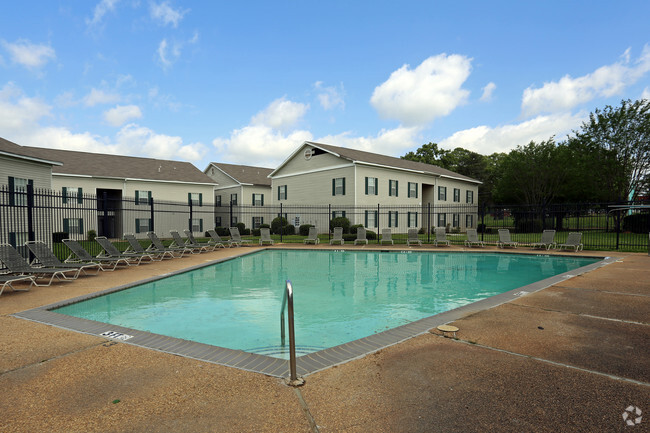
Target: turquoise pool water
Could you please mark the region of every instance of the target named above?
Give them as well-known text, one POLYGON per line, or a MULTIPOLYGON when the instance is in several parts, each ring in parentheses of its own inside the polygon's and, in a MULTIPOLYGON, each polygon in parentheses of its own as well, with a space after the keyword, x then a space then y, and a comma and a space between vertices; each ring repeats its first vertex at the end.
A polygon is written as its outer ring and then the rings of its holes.
POLYGON ((586 258, 480 253, 461 253, 265 250, 56 309, 58 313, 223 347, 285 358, 287 353, 280 347, 279 314, 285 282, 288 278, 293 282, 296 338, 298 349, 303 354, 355 340, 529 284, 598 261, 586 258))

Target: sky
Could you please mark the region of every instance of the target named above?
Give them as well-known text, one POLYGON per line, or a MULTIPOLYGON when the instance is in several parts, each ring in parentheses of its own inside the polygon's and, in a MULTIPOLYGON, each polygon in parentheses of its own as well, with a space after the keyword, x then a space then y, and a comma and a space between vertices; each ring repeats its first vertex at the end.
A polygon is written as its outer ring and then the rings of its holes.
POLYGON ((460 147, 486 155, 553 138, 560 141, 579 128, 593 110, 619 105, 622 99, 650 99, 650 1, 618 1, 408 1, 292 1, 68 0, 25 0, 0 14, 0 136, 21 145, 188 161, 203 171, 211 161, 275 168, 305 141, 314 141, 399 157, 431 141, 448 150, 460 147))

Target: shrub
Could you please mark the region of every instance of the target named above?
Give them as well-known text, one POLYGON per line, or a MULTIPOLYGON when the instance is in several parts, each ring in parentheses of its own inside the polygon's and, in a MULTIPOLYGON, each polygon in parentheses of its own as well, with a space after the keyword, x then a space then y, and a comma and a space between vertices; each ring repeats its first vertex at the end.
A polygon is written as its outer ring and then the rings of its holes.
POLYGON ((94 241, 97 236, 97 234, 95 230, 89 230, 87 233, 87 240, 90 241, 94 241))
MULTIPOLYGON (((352 235, 356 235, 355 236, 356 239, 357 230, 359 227, 363 227, 363 225, 361 224, 357 224, 349 227, 349 231, 348 233, 352 235)), ((345 234, 345 229, 344 232, 345 234)))
POLYGON ((418 234, 422 235, 425 234, 426 234, 426 232, 425 228, 421 227, 423 228, 421 228, 418 230, 418 234))
POLYGON ((261 230, 259 229, 253 229, 252 231, 252 235, 257 237, 261 236, 261 230))
POLYGON ((271 225, 271 232, 274 234, 280 234, 282 230, 286 227, 288 223, 286 218, 282 217, 277 217, 272 220, 271 225))
POLYGON ((315 227, 311 224, 304 224, 299 226, 299 234, 302 236, 306 236, 310 233, 309 232, 310 227, 315 227))
POLYGON ((225 227, 216 227, 215 230, 219 236, 230 236, 229 229, 225 227))
POLYGON ((54 244, 55 243, 61 243, 63 239, 65 239, 69 237, 69 233, 65 232, 54 232, 52 235, 54 244))
POLYGON ((295 235, 295 226, 291 225, 287 225, 283 227, 283 235, 295 235))
POLYGON ((247 236, 251 234, 251 230, 247 228, 246 228, 242 230, 240 230, 240 234, 242 235, 246 235, 247 236))
POLYGON ((270 228, 270 225, 268 224, 261 224, 259 228, 261 229, 262 228, 270 228))
POLYGON ((650 223, 650 213, 638 213, 636 214, 628 215, 623 218, 622 229, 623 231, 635 233, 641 233, 645 234, 649 231, 650 223))
POLYGON ((377 240, 377 233, 371 230, 366 230, 366 238, 369 240, 377 240))
POLYGON ((245 228, 245 224, 242 222, 238 223, 237 222, 236 226, 238 229, 241 235, 244 235, 245 228))
POLYGON ((344 217, 337 217, 330 220, 330 231, 333 231, 334 226, 335 227, 342 227, 343 229, 343 234, 350 233, 350 222, 348 218, 344 217))

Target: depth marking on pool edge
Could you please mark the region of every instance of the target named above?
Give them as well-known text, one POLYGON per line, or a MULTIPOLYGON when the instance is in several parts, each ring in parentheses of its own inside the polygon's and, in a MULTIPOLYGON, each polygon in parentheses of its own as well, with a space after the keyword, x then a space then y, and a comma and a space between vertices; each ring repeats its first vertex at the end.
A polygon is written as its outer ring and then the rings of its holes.
POLYGON ((133 336, 114 331, 107 331, 102 333, 101 332, 100 336, 123 341, 133 338, 133 336))

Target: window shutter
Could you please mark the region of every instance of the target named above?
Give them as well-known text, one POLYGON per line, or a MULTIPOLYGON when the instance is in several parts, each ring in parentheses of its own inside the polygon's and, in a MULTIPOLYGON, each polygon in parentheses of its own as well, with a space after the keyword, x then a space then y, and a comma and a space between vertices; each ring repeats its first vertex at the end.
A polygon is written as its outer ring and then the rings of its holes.
POLYGON ((415 226, 418 227, 418 214, 419 213, 415 212, 415 226))
POLYGON ((192 204, 191 192, 190 194, 188 191, 188 205, 191 206, 192 204))
POLYGON ((280 186, 278 186, 277 189, 277 199, 279 200, 281 199, 280 194, 280 186))
POLYGON ((378 211, 374 211, 375 216, 375 220, 374 227, 377 228, 378 226, 378 211))
POLYGON ((14 232, 10 232, 9 235, 9 243, 14 247, 16 247, 16 233, 14 232))
POLYGON ((388 211, 388 226, 389 228, 392 227, 392 222, 391 218, 392 214, 392 211, 388 211))
POLYGON ((411 212, 407 212, 407 221, 408 227, 410 227, 411 217, 410 219, 411 212))
POLYGON ((151 205, 152 201, 152 192, 150 191, 149 190, 147 196, 148 200, 148 204, 151 205))
POLYGON ((335 191, 336 186, 335 183, 336 179, 332 179, 332 196, 335 196, 336 189, 335 191))
POLYGON ((66 218, 64 218, 63 221, 63 230, 65 233, 69 233, 69 220, 66 218))
POLYGON ((203 232, 203 219, 200 219, 199 222, 199 230, 202 234, 203 232))
POLYGON ((395 227, 398 227, 398 211, 395 211, 395 227))
MULTIPOLYGON (((415 186, 416 186, 415 190, 415 194, 416 192, 415 198, 418 198, 418 190, 419 184, 416 183, 415 186)), ((417 220, 417 215, 416 218, 417 220)))
POLYGON ((14 190, 15 184, 14 177, 9 176, 8 178, 9 194, 9 203, 12 207, 15 203, 14 190))
POLYGON ((368 225, 368 212, 366 209, 364 216, 365 217, 364 220, 364 227, 367 227, 368 225))
POLYGON ((137 189, 135 192, 135 203, 136 205, 139 204, 139 192, 137 189))
POLYGON ((368 195, 368 182, 369 178, 367 177, 365 177, 365 194, 368 195))
POLYGON ((260 219, 261 223, 259 224, 264 224, 264 217, 261 217, 261 221, 260 219))
POLYGON ((78 225, 80 234, 83 234, 84 232, 83 223, 83 219, 81 218, 79 218, 78 225))
POLYGON ((395 180, 395 196, 398 197, 398 182, 399 181, 395 180))
POLYGON ((261 194, 261 206, 264 206, 264 194, 261 194))
POLYGON ((346 211, 342 211, 342 217, 346 217, 346 211))
POLYGON ((285 190, 285 199, 288 199, 288 186, 286 185, 284 186, 285 190))
MULTIPOLYGON (((140 219, 136 218, 135 221, 135 234, 140 233, 140 219)), ((137 190, 136 192, 136 197, 137 195, 137 190)))
POLYGON ((345 195, 345 185, 346 185, 345 181, 345 177, 343 178, 342 179, 342 184, 343 188, 342 189, 342 195, 345 195))
POLYGON ((67 187, 62 187, 62 203, 65 204, 67 203, 67 187))
POLYGON ((80 188, 78 188, 78 193, 77 200, 78 204, 83 204, 83 190, 80 186, 80 188))
POLYGON ((202 193, 199 193, 199 206, 202 206, 202 193))
POLYGON ((255 195, 253 192, 252 197, 252 206, 255 206, 255 195))
POLYGON ((375 185, 374 192, 375 190, 375 195, 378 195, 378 178, 375 178, 375 185))

